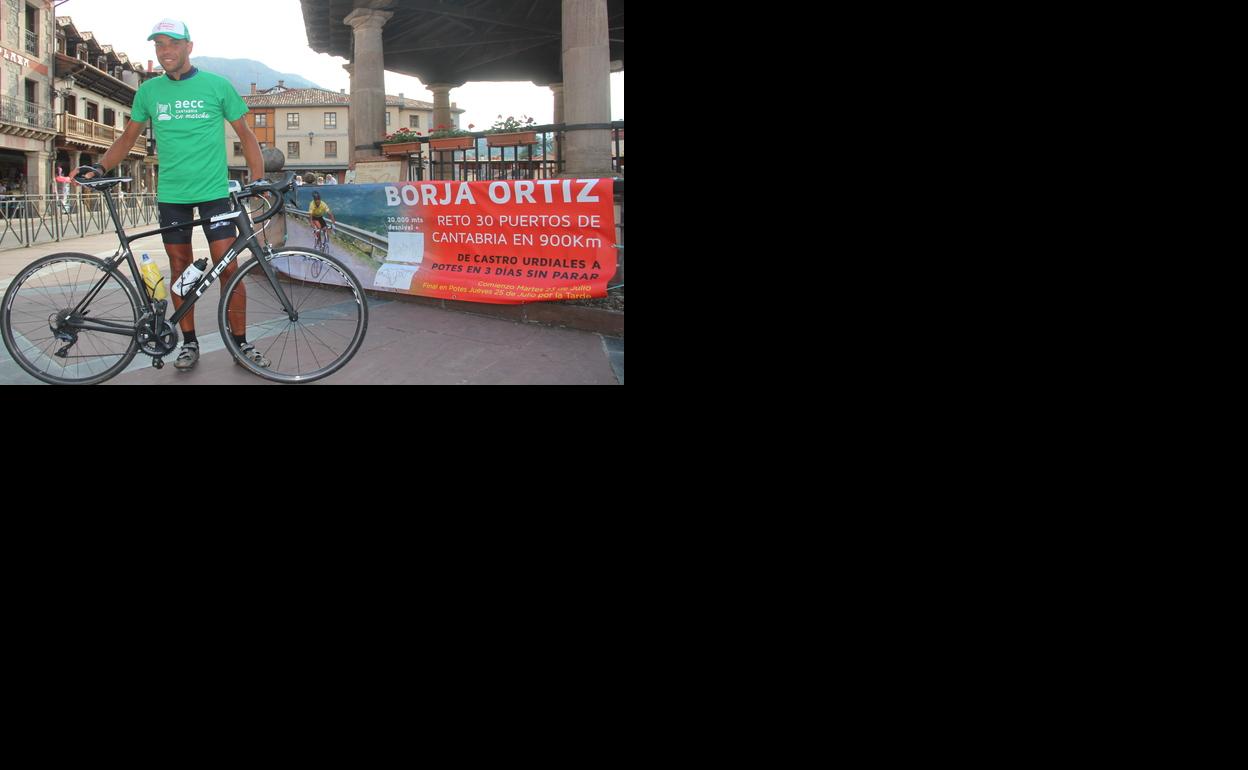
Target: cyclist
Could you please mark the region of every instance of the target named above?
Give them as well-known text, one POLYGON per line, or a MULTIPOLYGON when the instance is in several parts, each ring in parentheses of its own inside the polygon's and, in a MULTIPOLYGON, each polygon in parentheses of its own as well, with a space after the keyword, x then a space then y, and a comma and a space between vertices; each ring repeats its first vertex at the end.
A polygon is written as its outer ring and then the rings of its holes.
POLYGON ((327 204, 322 201, 321 196, 319 192, 312 192, 313 201, 309 210, 309 214, 315 236, 325 238, 327 243, 328 234, 322 232, 326 226, 325 217, 328 216, 332 223, 333 227, 336 227, 336 218, 331 209, 327 204))
MULTIPOLYGON (((162 19, 148 35, 166 75, 143 82, 136 95, 130 121, 121 136, 86 177, 99 176, 118 165, 133 148, 146 122, 151 121, 161 154, 158 200, 161 228, 194 221, 197 207, 200 219, 230 212, 224 122, 229 122, 239 137, 252 179, 263 180, 264 165, 259 143, 243 117, 249 110, 228 80, 190 65, 193 46, 186 24, 178 20, 162 19)), ((193 262, 192 232, 186 229, 162 233, 173 281, 193 262)), ((246 294, 241 292, 228 309, 230 324, 243 356, 258 366, 267 367, 270 363, 246 338, 246 294)), ((238 233, 232 219, 203 225, 214 263, 222 259, 238 233)), ((179 323, 185 340, 174 367, 183 372, 194 368, 200 357, 193 310, 179 323)), ((234 261, 219 278, 227 283, 238 266, 234 261)), ((183 305, 183 297, 172 295, 175 310, 183 305)))

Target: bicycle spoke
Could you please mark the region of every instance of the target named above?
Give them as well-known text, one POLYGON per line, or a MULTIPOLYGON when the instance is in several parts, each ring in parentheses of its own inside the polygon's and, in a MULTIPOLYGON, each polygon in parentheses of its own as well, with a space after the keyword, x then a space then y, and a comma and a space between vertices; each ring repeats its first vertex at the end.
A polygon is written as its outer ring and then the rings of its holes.
MULTIPOLYGON (((277 251, 270 263, 277 276, 276 287, 257 263, 249 263, 244 272, 226 290, 235 293, 244 285, 247 298, 246 337, 269 363, 267 367, 252 370, 262 376, 280 381, 303 382, 326 376, 344 365, 359 349, 366 326, 366 307, 360 285, 341 265, 329 258, 309 252, 277 251), (279 292, 289 302, 297 321, 283 308, 279 292)), ((224 298, 222 308, 228 308, 230 299, 224 298)))
POLYGON ((57 255, 32 264, 8 287, 1 317, 4 341, 15 361, 26 371, 47 382, 69 384, 100 381, 118 372, 133 356, 136 343, 131 336, 84 329, 76 324, 65 324, 62 314, 74 311, 87 296, 92 296, 91 304, 82 310, 85 323, 108 322, 128 326, 137 324, 139 310, 135 299, 118 274, 108 272, 101 260, 85 255, 57 255))

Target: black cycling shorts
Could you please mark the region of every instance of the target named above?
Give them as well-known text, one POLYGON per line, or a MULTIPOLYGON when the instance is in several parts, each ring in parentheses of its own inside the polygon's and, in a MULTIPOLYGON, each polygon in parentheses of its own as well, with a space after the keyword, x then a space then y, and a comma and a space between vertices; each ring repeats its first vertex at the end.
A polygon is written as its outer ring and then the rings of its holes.
MULTIPOLYGON (((187 223, 200 219, 208 218, 232 211, 232 205, 229 198, 195 204, 178 204, 158 203, 161 228, 168 227, 181 223, 187 223), (198 216, 193 212, 198 207, 198 216)), ((234 240, 237 236, 237 228, 233 219, 215 223, 207 223, 202 226, 208 241, 213 242, 227 239, 234 240)), ((192 240, 192 228, 188 228, 163 233, 162 237, 164 244, 190 244, 192 240)))

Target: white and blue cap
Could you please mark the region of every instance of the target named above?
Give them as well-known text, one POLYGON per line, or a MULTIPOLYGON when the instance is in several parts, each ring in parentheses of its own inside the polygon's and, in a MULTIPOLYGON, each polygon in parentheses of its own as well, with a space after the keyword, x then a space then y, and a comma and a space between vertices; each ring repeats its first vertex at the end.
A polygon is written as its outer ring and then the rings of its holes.
POLYGON ((148 38, 149 41, 159 35, 165 35, 174 39, 185 40, 190 41, 190 37, 189 30, 184 22, 166 18, 153 27, 152 31, 148 38))

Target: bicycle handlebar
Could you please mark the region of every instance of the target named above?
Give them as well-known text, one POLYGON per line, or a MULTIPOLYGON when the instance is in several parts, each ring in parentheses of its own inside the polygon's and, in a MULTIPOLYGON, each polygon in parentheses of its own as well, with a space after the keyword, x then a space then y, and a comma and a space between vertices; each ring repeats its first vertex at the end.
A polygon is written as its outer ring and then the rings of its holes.
POLYGON ((280 184, 275 184, 267 180, 260 180, 247 186, 237 197, 241 200, 252 197, 260 197, 270 194, 275 195, 276 203, 268 213, 252 220, 253 225, 262 223, 284 211, 285 207, 285 201, 284 194, 290 190, 293 185, 295 172, 287 172, 287 178, 280 184))

